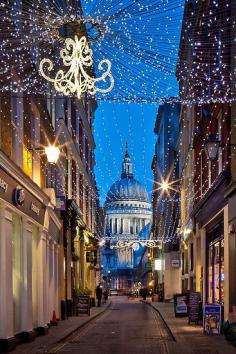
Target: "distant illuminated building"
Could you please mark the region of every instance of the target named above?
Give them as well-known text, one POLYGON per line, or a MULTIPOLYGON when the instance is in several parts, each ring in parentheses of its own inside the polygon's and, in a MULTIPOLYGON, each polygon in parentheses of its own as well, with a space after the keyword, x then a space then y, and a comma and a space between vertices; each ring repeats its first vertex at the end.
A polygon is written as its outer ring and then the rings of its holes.
MULTIPOLYGON (((121 178, 113 184, 107 194, 105 205, 105 229, 106 237, 110 238, 110 245, 114 245, 119 240, 136 240, 140 238, 145 239, 149 238, 150 230, 150 224, 152 212, 147 193, 146 188, 133 177, 132 164, 128 151, 127 145, 122 167, 122 171, 121 178)), ((140 244, 135 243, 132 247, 127 247, 119 249, 111 249, 108 247, 103 248, 103 273, 109 275, 111 279, 111 286, 120 289, 126 289, 132 287, 135 280, 136 270, 142 249, 140 244)))

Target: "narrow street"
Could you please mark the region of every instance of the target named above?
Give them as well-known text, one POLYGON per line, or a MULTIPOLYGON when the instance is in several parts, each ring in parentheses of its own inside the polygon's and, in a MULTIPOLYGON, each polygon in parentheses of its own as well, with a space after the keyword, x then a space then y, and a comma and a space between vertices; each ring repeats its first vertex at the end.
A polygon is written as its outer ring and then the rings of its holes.
POLYGON ((63 353, 110 354, 122 354, 155 353, 162 354, 169 353, 169 344, 174 343, 174 339, 163 321, 156 311, 138 300, 129 300, 125 297, 114 297, 110 308, 98 319, 89 325, 72 339, 58 347, 56 352, 63 353))
POLYGON ((0 354, 183 354, 236 354, 236 74, 236 0, 123 0, 0 0, 0 354))

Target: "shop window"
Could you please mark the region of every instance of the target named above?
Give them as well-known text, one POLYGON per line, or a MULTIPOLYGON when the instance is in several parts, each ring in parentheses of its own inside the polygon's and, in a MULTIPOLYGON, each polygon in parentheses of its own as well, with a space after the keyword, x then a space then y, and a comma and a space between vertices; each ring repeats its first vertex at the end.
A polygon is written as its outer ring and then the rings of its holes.
POLYGON ((86 207, 86 223, 88 227, 89 225, 89 190, 87 186, 86 187, 85 199, 86 207))
POLYGON ((91 197, 90 202, 90 221, 91 225, 90 226, 93 232, 94 223, 93 212, 94 209, 93 204, 93 200, 91 197))
POLYGON ((72 177, 72 198, 76 200, 77 194, 77 169, 76 164, 74 160, 72 160, 72 173, 71 171, 72 177))
POLYGON ((27 148, 24 144, 23 146, 23 169, 26 174, 31 178, 32 178, 33 162, 32 150, 27 149, 27 148))
POLYGON ((12 148, 13 130, 11 118, 11 105, 10 96, 8 97, 1 97, 0 100, 0 146, 2 151, 10 158, 12 158, 12 152, 13 154, 12 148))
POLYGON ((13 320, 14 332, 16 333, 20 331, 21 317, 20 307, 21 293, 21 288, 23 284, 23 278, 21 270, 22 254, 22 225, 21 218, 17 215, 13 213, 12 227, 13 225, 12 232, 12 264, 13 270, 12 269, 13 298, 13 320))
POLYGON ((94 263, 95 258, 94 251, 87 251, 86 254, 86 263, 94 263))
POLYGON ((82 212, 83 212, 83 208, 84 204, 83 206, 84 202, 83 204, 84 192, 83 180, 83 176, 84 175, 80 174, 79 181, 79 204, 81 205, 79 205, 82 212))
POLYGON ((193 243, 191 243, 190 246, 190 271, 193 271, 194 269, 194 254, 193 243))
POLYGON ((181 261, 182 265, 182 275, 186 274, 185 273, 185 261, 184 252, 182 252, 182 263, 181 261))
POLYGON ((207 299, 208 303, 215 303, 224 304, 224 250, 223 227, 223 222, 215 228, 210 232, 207 233, 207 299))

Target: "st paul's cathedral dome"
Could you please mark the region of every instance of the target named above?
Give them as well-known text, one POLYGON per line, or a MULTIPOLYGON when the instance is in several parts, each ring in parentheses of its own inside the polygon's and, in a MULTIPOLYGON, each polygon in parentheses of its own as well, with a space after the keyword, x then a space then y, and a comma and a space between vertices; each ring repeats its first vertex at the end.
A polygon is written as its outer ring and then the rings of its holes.
MULTIPOLYGON (((122 165, 122 169, 121 178, 113 184, 108 191, 104 207, 105 209, 105 235, 110 241, 110 245, 113 246, 120 241, 133 241, 143 237, 139 236, 140 232, 145 229, 150 230, 151 213, 151 207, 145 186, 136 180, 133 175, 131 158, 126 144, 126 149, 122 165)), ((137 264, 136 253, 130 246, 120 249, 111 249, 105 248, 103 252, 103 270, 104 274, 112 274, 113 286, 117 288, 125 288, 130 287, 134 280, 135 274, 135 269, 137 264)))

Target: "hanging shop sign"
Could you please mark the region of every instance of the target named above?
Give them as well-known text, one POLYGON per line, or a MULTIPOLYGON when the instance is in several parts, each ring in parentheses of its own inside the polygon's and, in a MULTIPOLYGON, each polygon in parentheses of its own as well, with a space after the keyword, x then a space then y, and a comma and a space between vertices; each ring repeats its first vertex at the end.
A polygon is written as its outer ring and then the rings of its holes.
POLYGON ((217 304, 206 304, 205 306, 204 304, 203 319, 203 332, 207 334, 213 335, 214 334, 220 334, 221 324, 221 313, 222 309, 221 305, 217 304))
POLYGON ((39 223, 43 225, 44 223, 44 219, 46 207, 31 193, 25 188, 21 185, 0 166, 0 198, 13 206, 39 223))
POLYGON ((180 267, 180 263, 179 259, 173 259, 171 262, 172 268, 179 268, 180 267))
POLYGON ((66 209, 66 197, 64 196, 56 196, 56 209, 58 209, 62 211, 65 211, 66 209))

